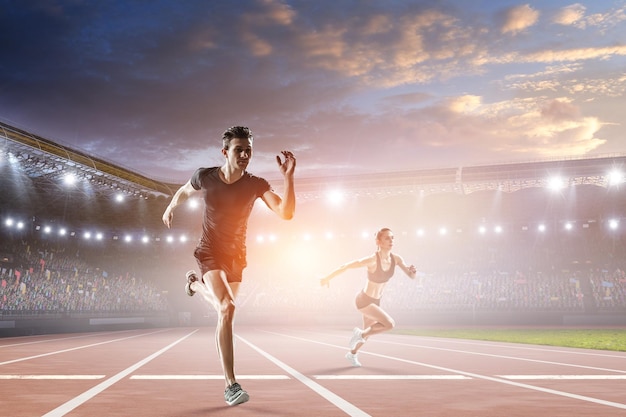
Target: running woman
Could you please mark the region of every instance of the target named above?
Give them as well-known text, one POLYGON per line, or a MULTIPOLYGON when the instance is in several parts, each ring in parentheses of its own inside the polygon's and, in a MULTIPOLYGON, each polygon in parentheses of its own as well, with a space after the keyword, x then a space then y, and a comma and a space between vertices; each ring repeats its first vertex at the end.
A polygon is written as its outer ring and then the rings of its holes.
POLYGON ((402 257, 391 252, 394 238, 392 231, 388 228, 382 228, 376 234, 375 241, 378 249, 372 255, 346 263, 342 265, 320 280, 321 286, 329 286, 330 280, 349 269, 367 267, 367 279, 364 287, 357 295, 355 301, 357 310, 361 313, 363 321, 363 328, 354 328, 349 347, 350 351, 346 353, 346 357, 354 367, 362 366, 358 359, 358 351, 370 336, 391 330, 395 325, 394 319, 380 307, 380 301, 386 284, 394 274, 396 266, 403 270, 408 277, 415 279, 417 271, 414 265, 407 266, 402 257))

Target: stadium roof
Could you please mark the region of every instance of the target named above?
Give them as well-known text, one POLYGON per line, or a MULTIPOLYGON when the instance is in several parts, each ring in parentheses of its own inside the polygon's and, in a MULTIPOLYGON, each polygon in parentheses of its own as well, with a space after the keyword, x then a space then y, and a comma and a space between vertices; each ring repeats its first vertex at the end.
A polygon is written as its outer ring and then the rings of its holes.
MULTIPOLYGON (((297 193, 299 198, 306 201, 322 197, 331 189, 340 188, 344 193, 382 198, 393 195, 419 193, 423 195, 441 193, 469 194, 477 191, 496 190, 511 192, 530 187, 545 187, 553 176, 558 176, 564 185, 595 185, 605 187, 609 185, 612 170, 626 168, 626 155, 617 154, 585 158, 575 158, 555 160, 478 166, 430 169, 329 177, 297 178, 297 193)), ((146 199, 151 195, 171 197, 180 185, 153 180, 143 175, 100 158, 56 143, 50 140, 4 123, 0 121, 0 156, 11 158, 19 163, 20 169, 40 191, 54 191, 63 186, 60 179, 69 172, 89 182, 94 190, 99 193, 109 194, 121 192, 146 199)))
POLYGON ((101 192, 107 193, 122 192, 146 198, 149 194, 172 195, 180 185, 163 183, 154 180, 108 161, 71 148, 66 147, 52 141, 9 125, 0 121, 0 139, 4 140, 0 148, 3 153, 18 161, 23 173, 29 177, 35 185, 41 185, 43 189, 56 186, 61 183, 60 179, 68 173, 87 180, 101 192))

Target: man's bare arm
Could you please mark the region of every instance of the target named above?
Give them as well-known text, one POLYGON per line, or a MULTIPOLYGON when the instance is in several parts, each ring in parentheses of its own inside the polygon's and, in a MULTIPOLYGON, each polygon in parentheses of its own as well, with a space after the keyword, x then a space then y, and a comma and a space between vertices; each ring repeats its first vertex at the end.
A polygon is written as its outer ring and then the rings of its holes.
POLYGON ((173 217, 173 212, 176 207, 181 204, 189 198, 189 196, 196 192, 198 190, 195 190, 189 181, 176 191, 171 201, 167 207, 162 217, 164 223, 169 229, 172 223, 173 217))
POLYGON ((296 201, 294 183, 294 175, 296 163, 296 160, 292 153, 287 151, 281 151, 285 159, 282 163, 280 156, 276 156, 277 163, 280 171, 284 177, 284 186, 285 192, 282 198, 277 194, 270 190, 263 194, 262 199, 271 210, 277 214, 283 219, 288 220, 292 219, 295 213, 296 201))

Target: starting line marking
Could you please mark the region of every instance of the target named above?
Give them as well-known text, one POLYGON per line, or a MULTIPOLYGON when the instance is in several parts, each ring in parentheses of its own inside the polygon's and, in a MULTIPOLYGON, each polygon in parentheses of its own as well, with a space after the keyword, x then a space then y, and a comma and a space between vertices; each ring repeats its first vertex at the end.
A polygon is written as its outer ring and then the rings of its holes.
POLYGON ((506 379, 517 380, 626 380, 626 375, 500 375, 498 376, 506 379))
MULTIPOLYGON (((474 378, 469 376, 459 375, 314 375, 313 378, 319 380, 470 380, 474 378)), ((498 377, 510 380, 626 380, 626 375, 495 375, 498 377)), ((103 379, 107 375, 30 375, 8 374, 0 374, 0 380, 92 380, 103 379)), ((138 380, 224 380, 224 375, 197 374, 181 375, 138 374, 140 375, 131 375, 129 379, 138 380)), ((277 374, 273 375, 237 375, 237 379, 248 380, 287 380, 292 378, 288 375, 284 375, 277 374)))
MULTIPOLYGON (((130 379, 149 380, 223 380, 225 375, 134 375, 130 377, 130 379)), ((278 380, 291 379, 286 375, 237 375, 237 379, 258 380, 278 380)))
POLYGON ((315 375, 315 379, 330 380, 464 380, 471 379, 473 378, 461 375, 315 375))
POLYGON ((0 380, 22 379, 23 380, 86 380, 90 380, 101 379, 105 377, 105 375, 0 375, 0 380))

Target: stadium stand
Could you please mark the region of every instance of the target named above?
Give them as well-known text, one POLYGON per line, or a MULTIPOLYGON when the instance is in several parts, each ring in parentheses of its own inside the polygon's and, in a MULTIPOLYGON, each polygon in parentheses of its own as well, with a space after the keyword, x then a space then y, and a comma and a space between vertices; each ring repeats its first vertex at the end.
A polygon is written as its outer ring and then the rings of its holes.
MULTIPOLYGON (((250 265, 263 265, 249 268, 241 291, 242 320, 265 320, 269 314, 284 320, 319 319, 324 311, 351 310, 351 299, 364 277, 351 277, 335 285, 332 291, 320 288, 316 274, 349 258, 350 250, 373 250, 372 240, 358 235, 365 221, 369 227, 391 226, 408 261, 417 265, 421 276, 416 282, 396 277, 389 285, 383 301, 405 321, 437 323, 545 322, 568 323, 591 321, 610 323, 624 319, 626 308, 626 253, 620 224, 625 225, 623 179, 613 184, 611 171, 625 166, 626 155, 604 156, 482 166, 433 169, 342 177, 297 178, 298 219, 288 225, 275 225, 263 217, 250 223, 250 265), (291 263, 285 267, 273 244, 256 240, 270 229, 290 242, 291 263), (335 238, 310 242, 293 241, 311 225, 320 229, 320 219, 335 232, 335 238), (330 212, 323 199, 330 185, 343 187, 346 205, 330 212), (560 175, 563 187, 552 194, 548 190, 553 175, 560 175), (446 238, 440 236, 442 223, 448 226, 446 238)), ((4 192, 0 196, 0 332, 39 332, 117 327, 188 325, 190 316, 204 324, 212 315, 185 297, 181 286, 183 272, 195 266, 191 254, 197 232, 198 216, 191 215, 172 233, 187 236, 185 241, 170 242, 159 217, 177 184, 157 180, 0 122, 0 173, 4 192), (71 170, 79 174, 83 185, 69 189, 60 184, 63 174, 71 170), (112 198, 120 192, 128 198, 124 205, 116 204, 112 198)))

